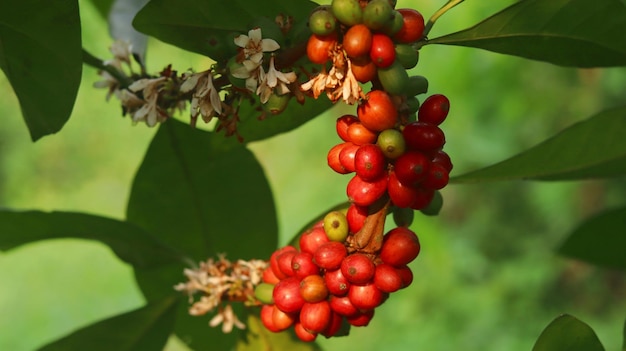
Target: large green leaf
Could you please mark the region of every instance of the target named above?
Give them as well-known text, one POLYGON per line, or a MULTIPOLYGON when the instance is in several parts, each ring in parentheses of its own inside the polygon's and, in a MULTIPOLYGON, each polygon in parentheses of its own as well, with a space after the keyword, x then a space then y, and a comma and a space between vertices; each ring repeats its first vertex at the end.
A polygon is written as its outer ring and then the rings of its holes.
POLYGON ((626 207, 605 211, 587 220, 574 230, 558 250, 560 254, 577 259, 583 260, 593 264, 622 269, 626 271, 626 207))
POLYGON ((181 256, 174 250, 164 245, 157 239, 133 224, 102 217, 80 213, 28 211, 22 212, 0 211, 0 249, 7 250, 28 243, 41 240, 61 238, 76 238, 98 240, 109 246, 120 258, 136 267, 149 268, 172 262, 181 262, 181 256))
POLYGON ((246 34, 260 17, 266 17, 273 20, 279 14, 292 16, 296 21, 306 21, 312 9, 319 5, 310 1, 275 0, 259 1, 235 0, 226 2, 218 0, 151 0, 138 14, 133 23, 138 30, 166 42, 190 51, 206 55, 218 61, 226 61, 235 54, 236 47, 233 42, 235 35, 246 34))
POLYGON ((539 337, 534 346, 532 351, 604 351, 604 348, 593 330, 588 325, 572 316, 566 314, 558 317, 547 326, 539 337))
POLYGON ((454 177, 453 182, 471 182, 519 179, 554 180, 571 180, 598 177, 608 177, 621 176, 626 174, 626 112, 626 106, 602 112, 586 120, 573 125, 547 140, 519 154, 499 163, 474 171, 454 177))
POLYGON ((46 0, 2 0, 0 4, 0 67, 10 82, 18 98, 24 119, 29 129, 32 140, 36 140, 46 135, 58 132, 69 118, 74 104, 81 78, 82 62, 80 19, 77 0, 50 1, 46 0))
POLYGON ((119 351, 161 351, 172 331, 177 303, 179 299, 172 297, 150 303, 143 307, 99 322, 86 327, 41 348, 40 351, 108 351, 112 350, 119 351))
POLYGON ((626 26, 626 6, 621 0, 524 0, 516 3, 470 28, 465 30, 430 40, 428 44, 441 44, 473 47, 526 58, 550 62, 558 65, 584 67, 617 66, 626 65, 626 37, 622 34, 626 26))
MULTIPOLYGON (((252 153, 242 144, 223 149, 221 136, 191 128, 186 124, 173 120, 161 125, 152 142, 134 181, 127 212, 128 219, 182 252, 197 262, 224 252, 231 259, 268 258, 277 243, 278 232, 275 208, 270 187, 262 169, 252 153)), ((208 317, 192 317, 187 314, 187 306, 180 306, 175 328, 176 334, 195 349, 228 349, 235 343, 238 333, 224 334, 218 329, 207 326, 208 317)), ((149 300, 161 298, 171 292, 174 284, 185 280, 182 264, 173 264, 166 267, 136 270, 137 279, 144 293, 149 300)))

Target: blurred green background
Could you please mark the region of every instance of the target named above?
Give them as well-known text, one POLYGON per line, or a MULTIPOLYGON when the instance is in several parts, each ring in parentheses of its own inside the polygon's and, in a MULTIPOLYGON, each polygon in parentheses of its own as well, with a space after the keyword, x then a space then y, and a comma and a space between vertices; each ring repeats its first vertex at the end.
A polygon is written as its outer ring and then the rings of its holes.
MULTIPOLYGON (((607 350, 619 350, 626 309, 626 281, 623 274, 555 256, 554 249, 580 221, 599 211, 622 203, 626 188, 621 180, 556 183, 513 182, 449 186, 443 191, 445 204, 440 217, 417 216, 413 229, 419 234, 424 250, 412 266, 416 277, 412 286, 393 295, 377 312, 369 327, 354 329, 349 337, 319 341, 326 350, 529 350, 545 326, 560 313, 570 313, 593 326, 607 350)), ((603 109, 624 103, 626 69, 576 70, 464 48, 428 46, 421 50, 420 64, 411 73, 428 76, 431 93, 444 93, 453 103, 448 121, 443 125, 448 141, 445 148, 455 161, 454 175, 499 161, 537 143, 565 127, 603 109)), ((98 77, 94 69, 85 66, 81 88, 71 119, 60 133, 31 144, 16 98, 4 76, 0 76, 0 111, 0 205, 5 208, 79 211, 123 219, 132 178, 155 131, 124 118, 116 101, 104 102, 105 91, 91 88, 98 77)), ((119 261, 105 245, 84 240, 54 240, 26 245, 0 255, 0 350, 25 351, 34 349, 87 324, 140 306, 144 303, 129 266, 119 261)), ((345 186, 350 177, 337 175, 325 166, 326 151, 340 141, 334 132, 334 120, 340 114, 353 112, 353 107, 339 106, 296 130, 249 146, 262 162, 275 193, 278 210, 281 242, 286 243, 306 221, 345 199, 345 186)), ((431 33, 432 37, 462 29, 508 5, 514 1, 473 1, 467 1, 441 18, 431 33)), ((209 61, 152 39, 147 56, 149 72, 156 72, 171 62, 179 72, 191 67, 198 70, 208 68, 209 61)), ((88 1, 80 1, 84 47, 97 56, 108 59, 110 42, 104 21, 88 1)), ((398 1, 398 7, 414 7, 429 17, 444 0, 398 1)), ((173 338, 167 350, 184 349, 173 338)), ((207 323, 208 318, 198 318, 198 323, 207 323)))

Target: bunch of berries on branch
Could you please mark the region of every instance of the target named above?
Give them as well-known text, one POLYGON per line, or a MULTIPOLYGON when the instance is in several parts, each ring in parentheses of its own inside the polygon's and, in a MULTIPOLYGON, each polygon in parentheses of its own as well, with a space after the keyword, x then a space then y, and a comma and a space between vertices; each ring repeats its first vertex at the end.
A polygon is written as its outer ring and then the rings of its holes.
POLYGON ((442 94, 433 94, 421 102, 416 96, 427 92, 428 82, 424 76, 409 76, 407 70, 417 65, 419 55, 412 45, 424 38, 424 20, 420 12, 410 9, 395 9, 395 2, 388 0, 333 0, 331 5, 318 7, 309 18, 311 33, 307 46, 307 55, 310 61, 321 65, 320 73, 301 87, 317 98, 323 91, 334 102, 342 99, 348 103, 358 103, 356 113, 340 116, 336 121, 336 132, 342 141, 328 151, 327 164, 338 174, 354 174, 347 186, 347 195, 351 205, 344 211, 332 211, 321 221, 301 235, 297 247, 289 245, 275 251, 256 291, 258 299, 264 303, 260 316, 267 329, 276 332, 293 327, 296 335, 304 341, 313 341, 320 334, 326 337, 347 335, 351 327, 368 325, 376 310, 393 292, 406 287, 412 282, 413 274, 407 265, 419 255, 420 247, 417 235, 409 228, 415 210, 430 211, 441 203, 438 191, 447 185, 452 164, 444 150, 445 136, 440 127, 448 115, 450 101, 442 94), (396 228, 384 233, 385 218, 390 212, 394 213, 396 228), (371 84, 371 90, 364 94, 359 84, 350 80, 371 84))

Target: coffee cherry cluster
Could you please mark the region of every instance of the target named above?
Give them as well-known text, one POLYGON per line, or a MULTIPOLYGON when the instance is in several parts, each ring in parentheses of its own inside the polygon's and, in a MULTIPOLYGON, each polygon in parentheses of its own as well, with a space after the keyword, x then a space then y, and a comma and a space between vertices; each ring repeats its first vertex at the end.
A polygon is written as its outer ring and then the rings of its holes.
POLYGON ((416 234, 407 228, 395 228, 385 235, 380 251, 375 255, 367 254, 354 249, 346 239, 349 233, 347 217, 341 212, 334 211, 327 214, 325 218, 300 236, 299 249, 290 245, 284 246, 273 253, 270 258, 270 265, 263 273, 263 283, 256 288, 256 296, 262 302, 261 319, 266 328, 274 333, 293 327, 296 335, 302 340, 308 342, 315 340, 318 334, 328 337, 348 334, 350 328, 368 325, 374 314, 374 310, 385 301, 389 294, 410 285, 413 279, 413 274, 407 265, 419 255, 420 247, 416 234))
MULTIPOLYGON (((398 115, 396 107, 391 98, 385 91, 375 90, 368 93, 368 99, 357 108, 357 115, 343 115, 336 120, 336 131, 343 142, 332 147, 327 156, 328 165, 336 172, 342 174, 356 173, 347 185, 347 194, 353 205, 348 213, 349 218, 355 216, 353 212, 364 214, 368 212, 366 208, 373 205, 387 194, 395 207, 421 210, 429 205, 437 190, 441 189, 447 185, 452 164, 448 155, 442 148, 445 142, 445 135, 439 126, 446 118, 449 108, 449 101, 444 95, 438 94, 429 96, 420 107, 417 116, 417 120, 404 125, 396 126, 398 115)), ((356 233, 360 228, 356 224, 350 231, 356 233)))

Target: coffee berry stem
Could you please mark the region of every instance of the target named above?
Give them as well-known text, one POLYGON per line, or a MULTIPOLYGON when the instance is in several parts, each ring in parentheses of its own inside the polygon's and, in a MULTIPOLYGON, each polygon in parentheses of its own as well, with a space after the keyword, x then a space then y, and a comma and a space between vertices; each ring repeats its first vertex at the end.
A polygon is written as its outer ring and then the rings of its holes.
POLYGON ((387 200, 386 203, 375 212, 368 215, 361 229, 356 233, 347 239, 349 251, 352 250, 367 254, 375 254, 381 249, 383 240, 385 220, 390 207, 390 200, 387 200))
POLYGON ((449 0, 448 2, 432 15, 426 24, 424 28, 423 36, 425 39, 428 35, 434 24, 438 19, 440 17, 445 13, 457 5, 463 2, 465 0, 449 0))

